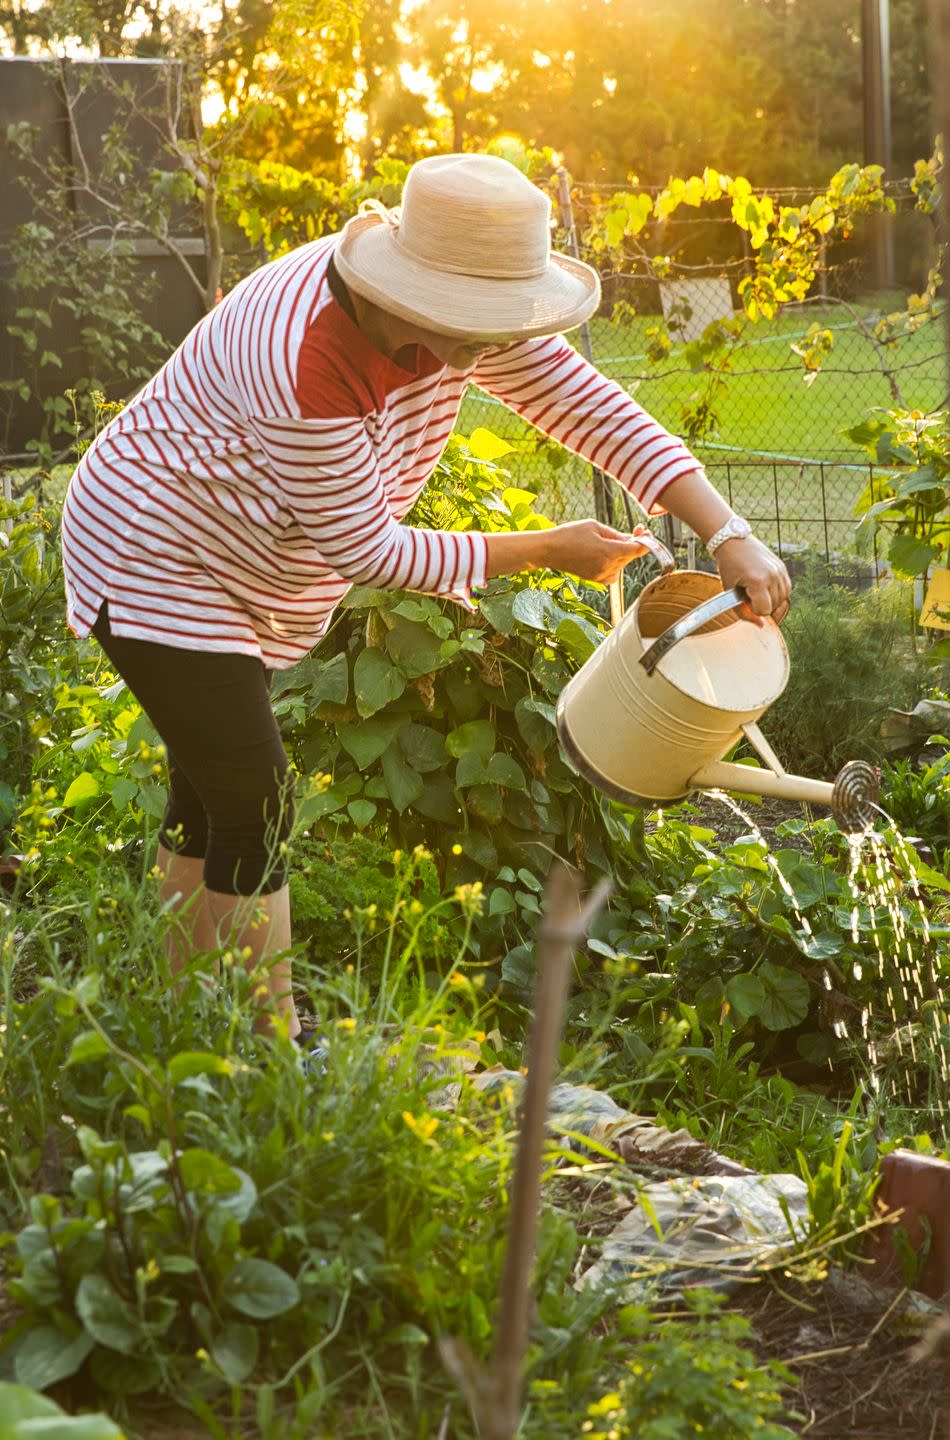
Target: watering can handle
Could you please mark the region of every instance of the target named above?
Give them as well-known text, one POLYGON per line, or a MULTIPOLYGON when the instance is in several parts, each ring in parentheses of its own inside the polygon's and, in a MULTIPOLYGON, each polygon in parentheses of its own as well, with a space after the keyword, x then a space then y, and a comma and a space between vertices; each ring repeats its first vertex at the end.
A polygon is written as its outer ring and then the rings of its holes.
MULTIPOLYGON (((655 557, 662 574, 667 574, 676 568, 676 559, 665 544, 648 530, 641 535, 631 536, 655 557)), ((610 605, 610 616, 612 625, 617 626, 624 615, 623 581, 623 570, 608 586, 610 605)))
POLYGON ((735 587, 711 598, 681 617, 665 630, 639 657, 639 662, 648 674, 652 674, 659 663, 679 641, 694 633, 709 621, 726 612, 748 602, 747 592, 741 587, 735 587))

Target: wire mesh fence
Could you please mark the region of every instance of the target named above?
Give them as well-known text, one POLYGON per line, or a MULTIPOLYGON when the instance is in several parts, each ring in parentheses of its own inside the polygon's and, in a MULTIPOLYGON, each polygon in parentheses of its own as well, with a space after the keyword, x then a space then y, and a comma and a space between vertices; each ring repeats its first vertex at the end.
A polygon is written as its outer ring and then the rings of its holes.
MULTIPOLYGON (((585 336, 572 336, 604 374, 615 380, 668 429, 685 438, 717 487, 755 524, 760 535, 788 555, 806 546, 828 557, 854 551, 855 502, 875 473, 845 433, 877 406, 933 410, 947 403, 948 377, 941 306, 904 333, 893 334, 885 317, 906 308, 908 294, 923 290, 935 252, 931 222, 915 211, 905 184, 892 187, 898 210, 891 220, 897 279, 891 291, 872 291, 862 235, 826 248, 808 298, 754 324, 734 323, 743 314, 737 286, 751 265, 742 234, 728 216, 670 218, 653 228, 636 255, 621 260, 580 252, 592 263, 599 259, 604 299, 585 336), (737 332, 725 348, 702 349, 713 323, 737 332), (820 330, 820 369, 810 370, 805 359, 820 330), (663 276, 657 277, 656 256, 664 256, 663 276)), ((461 430, 490 429, 513 446, 508 461, 518 482, 540 493, 546 513, 559 520, 593 514, 595 478, 590 465, 560 449, 483 391, 471 390, 462 409, 461 430)), ((609 195, 576 187, 571 196, 581 236, 609 195)), ((614 503, 615 520, 622 524, 628 511, 614 503)))

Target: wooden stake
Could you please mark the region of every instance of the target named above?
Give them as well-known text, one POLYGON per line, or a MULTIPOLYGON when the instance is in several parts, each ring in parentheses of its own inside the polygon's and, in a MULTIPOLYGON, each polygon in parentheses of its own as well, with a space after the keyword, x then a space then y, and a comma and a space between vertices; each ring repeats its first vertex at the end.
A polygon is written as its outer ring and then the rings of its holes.
POLYGON ((541 1172, 550 1091, 555 1072, 574 950, 608 896, 610 883, 602 881, 582 908, 577 873, 558 858, 550 871, 539 935, 535 1015, 528 1049, 529 1065, 523 1095, 495 1344, 490 1368, 485 1372, 463 1342, 447 1338, 440 1345, 443 1361, 469 1402, 481 1440, 513 1440, 518 1426, 522 1400, 523 1370, 532 1298, 531 1273, 534 1259, 541 1172))

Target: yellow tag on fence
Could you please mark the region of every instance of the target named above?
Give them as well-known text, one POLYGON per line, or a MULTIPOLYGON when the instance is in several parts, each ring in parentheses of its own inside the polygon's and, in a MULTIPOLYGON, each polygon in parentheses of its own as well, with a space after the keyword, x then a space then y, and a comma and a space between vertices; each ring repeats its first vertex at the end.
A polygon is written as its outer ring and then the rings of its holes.
POLYGON ((926 627, 950 631, 950 569, 941 568, 933 571, 921 611, 920 624, 926 627))

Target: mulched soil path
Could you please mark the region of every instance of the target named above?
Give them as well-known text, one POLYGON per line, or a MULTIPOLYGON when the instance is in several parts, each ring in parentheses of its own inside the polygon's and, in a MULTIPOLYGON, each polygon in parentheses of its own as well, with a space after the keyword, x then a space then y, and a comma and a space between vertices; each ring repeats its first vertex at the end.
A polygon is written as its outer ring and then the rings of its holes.
POLYGON ((781 1290, 766 1282, 748 1289, 735 1303, 753 1324, 756 1350, 762 1359, 781 1359, 796 1377, 796 1389, 786 1396, 788 1407, 804 1418, 785 1422, 794 1434, 820 1440, 950 1440, 950 1323, 946 1318, 904 1317, 897 1305, 889 1315, 886 1306, 873 1312, 842 1296, 830 1283, 808 1287, 784 1282, 781 1290))

